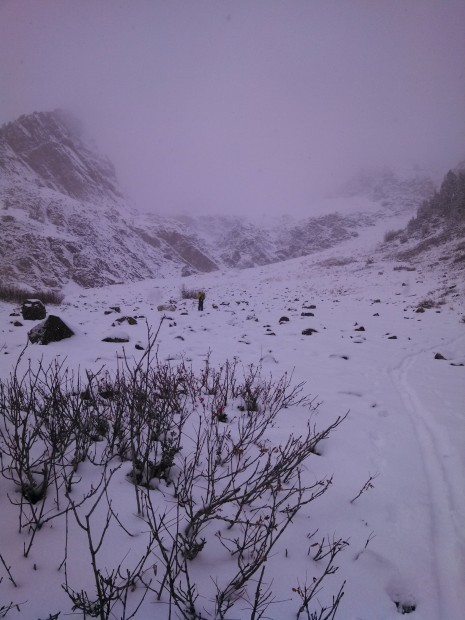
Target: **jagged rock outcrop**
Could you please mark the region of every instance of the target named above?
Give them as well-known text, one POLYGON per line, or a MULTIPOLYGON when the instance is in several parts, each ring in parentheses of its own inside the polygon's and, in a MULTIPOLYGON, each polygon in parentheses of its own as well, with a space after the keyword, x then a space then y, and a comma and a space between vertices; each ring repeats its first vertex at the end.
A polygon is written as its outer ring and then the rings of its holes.
POLYGON ((40 187, 48 187, 73 198, 87 201, 105 197, 122 198, 113 166, 109 160, 94 153, 81 138, 82 131, 77 120, 65 111, 57 110, 53 112, 41 112, 22 116, 17 120, 3 126, 0 130, 0 169, 18 176, 26 174, 40 187))
POLYGON ((439 190, 428 200, 424 201, 417 211, 417 215, 409 222, 408 229, 413 232, 421 228, 424 236, 431 228, 437 228, 442 224, 449 227, 462 228, 465 223, 465 171, 459 166, 455 171, 449 170, 443 180, 439 190))
MULTIPOLYGON (((443 270, 449 273, 465 271, 465 172, 463 162, 453 170, 449 170, 443 180, 439 189, 428 199, 423 201, 417 210, 416 215, 412 218, 404 229, 390 231, 385 237, 384 248, 388 255, 400 261, 409 262, 412 266, 417 262, 427 262, 431 268, 440 264, 443 270)), ((419 307, 416 311, 423 312, 424 308, 419 307)))
POLYGON ((53 112, 30 114, 0 128, 0 274, 4 283, 32 286, 38 290, 45 288, 59 288, 70 281, 88 287, 175 274, 187 267, 192 271, 209 271, 218 267, 211 259, 202 253, 195 240, 176 233, 159 230, 154 236, 142 228, 134 225, 135 210, 129 207, 120 190, 113 166, 107 159, 97 154, 84 140, 78 123, 67 113, 57 110, 53 112))

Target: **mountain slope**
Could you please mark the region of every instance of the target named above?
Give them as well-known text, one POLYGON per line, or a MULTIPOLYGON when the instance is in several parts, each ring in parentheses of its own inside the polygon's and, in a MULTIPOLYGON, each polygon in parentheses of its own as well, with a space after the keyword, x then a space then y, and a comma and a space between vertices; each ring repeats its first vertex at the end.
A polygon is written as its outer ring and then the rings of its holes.
POLYGON ((123 198, 112 164, 106 159, 96 154, 92 148, 82 140, 77 123, 62 110, 49 113, 35 113, 0 128, 0 178, 1 230, 0 269, 3 282, 37 287, 60 287, 70 281, 86 287, 157 277, 176 272, 192 260, 194 268, 215 268, 195 245, 195 240, 185 239, 183 244, 167 235, 150 240, 144 232, 131 224, 135 213, 123 198))
POLYGON ((86 288, 121 282, 213 271, 224 268, 248 268, 307 255, 336 245, 352 237, 381 218, 389 218, 400 213, 405 217, 432 191, 427 182, 402 182, 391 174, 359 185, 357 191, 370 196, 369 210, 365 199, 362 212, 336 213, 294 221, 289 218, 258 224, 236 216, 190 217, 166 217, 138 213, 123 195, 111 162, 97 153, 94 148, 84 137, 78 121, 65 112, 57 110, 24 116, 0 128, 0 272, 3 283, 34 288, 61 288, 71 282, 86 288))
POLYGON ((386 253, 400 261, 408 261, 412 264, 419 262, 428 262, 431 268, 439 265, 444 269, 444 273, 463 273, 465 269, 465 172, 462 164, 457 167, 455 171, 450 170, 445 176, 439 189, 428 200, 424 200, 417 210, 416 215, 410 220, 405 228, 393 231, 387 236, 384 246, 386 253))

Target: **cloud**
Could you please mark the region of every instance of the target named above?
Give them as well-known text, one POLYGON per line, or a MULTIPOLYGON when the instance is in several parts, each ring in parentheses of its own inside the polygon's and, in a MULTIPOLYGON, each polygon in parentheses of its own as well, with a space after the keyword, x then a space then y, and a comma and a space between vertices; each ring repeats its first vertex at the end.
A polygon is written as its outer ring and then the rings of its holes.
POLYGON ((4 0, 0 5, 0 123, 32 111, 67 107, 79 114, 103 151, 111 157, 126 188, 142 208, 159 211, 272 212, 311 210, 314 197, 339 185, 344 177, 362 167, 385 164, 402 170, 414 164, 446 170, 464 156, 465 62, 465 6, 462 1, 410 0, 279 1, 269 0, 178 1, 54 0, 4 0))

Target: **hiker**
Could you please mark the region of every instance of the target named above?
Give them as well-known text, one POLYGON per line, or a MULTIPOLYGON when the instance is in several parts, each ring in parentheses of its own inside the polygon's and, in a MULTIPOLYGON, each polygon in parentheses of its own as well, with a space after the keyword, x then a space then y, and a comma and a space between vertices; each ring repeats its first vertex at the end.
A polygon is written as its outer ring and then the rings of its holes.
POLYGON ((197 296, 198 300, 198 309, 199 311, 203 311, 203 305, 205 297, 206 296, 204 291, 199 291, 197 296))

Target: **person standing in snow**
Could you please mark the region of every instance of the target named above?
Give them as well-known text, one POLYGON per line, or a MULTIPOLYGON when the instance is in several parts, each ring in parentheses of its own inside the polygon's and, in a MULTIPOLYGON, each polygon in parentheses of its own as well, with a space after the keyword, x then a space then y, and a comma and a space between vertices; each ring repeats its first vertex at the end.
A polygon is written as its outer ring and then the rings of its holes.
POLYGON ((203 311, 203 305, 205 297, 206 296, 204 291, 199 291, 197 296, 198 300, 198 309, 199 311, 203 311))

